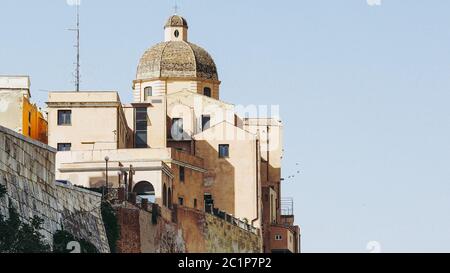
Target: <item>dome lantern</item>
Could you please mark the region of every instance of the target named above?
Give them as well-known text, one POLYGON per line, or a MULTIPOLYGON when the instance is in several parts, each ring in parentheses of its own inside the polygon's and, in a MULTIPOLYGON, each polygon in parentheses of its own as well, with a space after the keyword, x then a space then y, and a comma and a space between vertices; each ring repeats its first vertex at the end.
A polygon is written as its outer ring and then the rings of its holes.
POLYGON ((164 28, 165 30, 165 40, 166 42, 171 41, 186 41, 187 43, 188 37, 188 27, 187 20, 181 16, 177 15, 170 16, 166 23, 164 28))

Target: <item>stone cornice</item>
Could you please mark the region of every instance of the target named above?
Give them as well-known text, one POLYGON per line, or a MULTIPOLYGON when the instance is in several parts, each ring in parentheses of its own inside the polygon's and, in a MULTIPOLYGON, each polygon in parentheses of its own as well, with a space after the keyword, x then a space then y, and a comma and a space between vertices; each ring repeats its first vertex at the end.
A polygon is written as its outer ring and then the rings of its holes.
POLYGON ((205 173, 207 173, 207 170, 203 168, 195 166, 191 164, 176 160, 172 159, 168 160, 163 162, 167 163, 171 163, 184 167, 200 172, 205 173))
MULTIPOLYGON (((138 171, 143 171, 162 170, 166 172, 169 176, 173 176, 170 169, 166 164, 173 164, 188 168, 199 172, 206 173, 207 171, 206 169, 187 163, 177 160, 172 159, 160 160, 156 160, 149 159, 145 160, 130 160, 122 161, 122 163, 133 163, 158 162, 158 161, 163 163, 162 166, 135 166, 134 169, 138 171)), ((62 166, 58 170, 63 173, 72 172, 99 172, 104 171, 105 167, 103 166, 104 162, 96 161, 91 161, 89 162, 85 162, 63 163, 62 166), (89 167, 81 167, 82 163, 91 166, 89 167), (100 166, 93 166, 93 164, 102 165, 100 166)), ((113 171, 120 171, 127 167, 112 166, 107 169, 113 171)))
POLYGON ((153 81, 194 81, 211 83, 216 84, 221 84, 221 81, 212 79, 207 79, 196 77, 153 77, 155 78, 150 78, 135 80, 133 80, 133 85, 140 83, 148 82, 153 81))
POLYGON ((122 106, 120 102, 47 102, 48 108, 63 108, 67 107, 78 108, 82 108, 109 107, 114 107, 114 108, 122 106))

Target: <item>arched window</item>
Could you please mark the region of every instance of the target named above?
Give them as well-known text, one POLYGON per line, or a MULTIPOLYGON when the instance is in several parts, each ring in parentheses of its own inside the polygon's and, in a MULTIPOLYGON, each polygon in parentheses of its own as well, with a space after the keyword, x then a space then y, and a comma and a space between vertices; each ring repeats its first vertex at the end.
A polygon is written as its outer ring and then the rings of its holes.
POLYGON ((150 97, 153 96, 153 91, 151 86, 147 87, 145 87, 144 90, 144 99, 147 100, 149 96, 150 97))
POLYGON ((140 181, 142 182, 138 182, 134 187, 133 192, 137 194, 136 195, 144 199, 147 199, 149 202, 154 203, 155 203, 155 191, 154 187, 150 182, 146 181, 140 181))
POLYGON ((163 205, 166 206, 167 206, 167 188, 165 183, 163 186, 163 194, 162 192, 163 198, 163 205))
POLYGON ((210 97, 212 96, 211 88, 207 87, 205 87, 203 93, 205 96, 210 97))

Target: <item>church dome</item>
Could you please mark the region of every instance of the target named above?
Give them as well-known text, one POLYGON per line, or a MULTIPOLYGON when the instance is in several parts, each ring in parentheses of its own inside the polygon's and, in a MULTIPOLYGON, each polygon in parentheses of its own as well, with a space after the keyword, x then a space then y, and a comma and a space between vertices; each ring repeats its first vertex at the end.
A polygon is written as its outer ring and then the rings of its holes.
MULTIPOLYGON (((216 66, 214 61, 208 52, 202 48, 186 41, 167 41, 156 45, 146 51, 140 60, 137 71, 137 80, 165 77, 176 78, 198 78, 208 80, 214 80, 218 81, 218 75, 216 66)), ((168 21, 172 24, 187 24, 183 18, 179 16, 172 16, 168 21), (179 17, 183 19, 178 22, 179 17)))

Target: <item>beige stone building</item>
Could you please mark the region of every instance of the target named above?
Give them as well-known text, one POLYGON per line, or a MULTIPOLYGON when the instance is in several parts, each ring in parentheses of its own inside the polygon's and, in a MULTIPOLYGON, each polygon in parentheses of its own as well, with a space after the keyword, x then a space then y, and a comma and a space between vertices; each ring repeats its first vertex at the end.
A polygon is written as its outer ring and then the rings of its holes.
POLYGON ((220 82, 216 65, 208 52, 188 40, 188 25, 186 20, 180 16, 175 15, 170 17, 164 27, 164 41, 148 49, 139 61, 136 78, 133 82, 133 103, 122 104, 117 92, 50 92, 48 101, 49 145, 57 148, 56 167, 57 179, 69 181, 74 184, 89 187, 107 186, 111 188, 124 187, 130 191, 170 209, 175 205, 216 214, 227 213, 261 230, 266 251, 281 251, 298 252, 299 231, 293 228, 293 223, 282 222, 281 203, 281 166, 283 125, 278 119, 241 118, 235 114, 235 106, 220 100, 220 82), (282 245, 283 240, 278 240, 280 236, 287 236, 289 244, 282 245))

